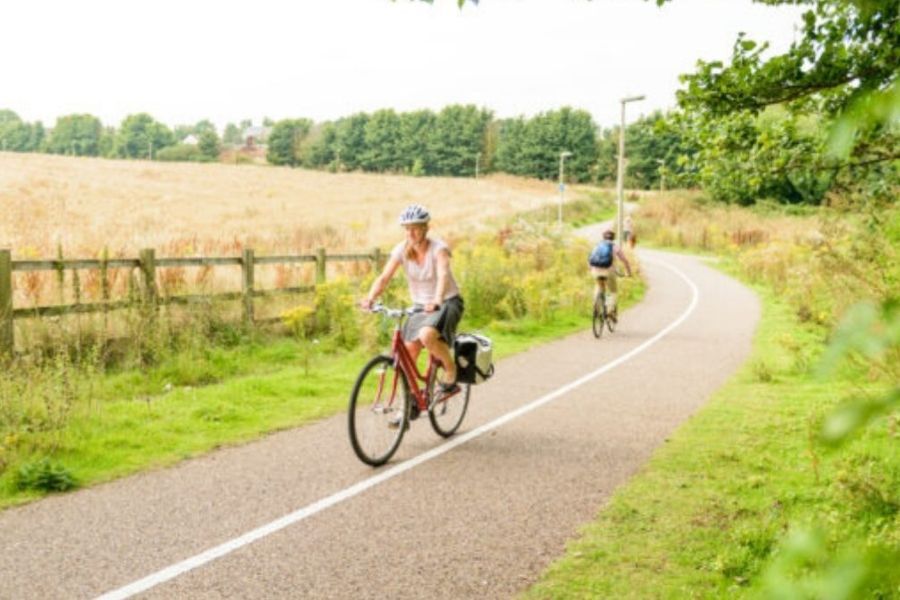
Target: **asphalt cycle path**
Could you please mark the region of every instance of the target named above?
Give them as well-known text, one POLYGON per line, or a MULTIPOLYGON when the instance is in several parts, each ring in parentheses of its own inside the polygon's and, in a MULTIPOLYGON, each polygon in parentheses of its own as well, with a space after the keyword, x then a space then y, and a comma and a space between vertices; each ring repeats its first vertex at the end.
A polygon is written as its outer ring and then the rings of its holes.
POLYGON ((223 598, 508 598, 530 585, 576 534, 580 525, 593 519, 615 488, 627 480, 676 427, 697 410, 746 358, 759 314, 758 300, 749 290, 694 257, 643 250, 641 257, 648 288, 643 302, 622 313, 617 331, 596 341, 589 330, 590 306, 585 306, 585 331, 500 361, 494 379, 473 389, 469 412, 459 433, 448 441, 436 436, 426 418, 415 421, 391 463, 376 470, 359 463, 349 445, 345 414, 164 469, 0 512, 0 598, 223 598))

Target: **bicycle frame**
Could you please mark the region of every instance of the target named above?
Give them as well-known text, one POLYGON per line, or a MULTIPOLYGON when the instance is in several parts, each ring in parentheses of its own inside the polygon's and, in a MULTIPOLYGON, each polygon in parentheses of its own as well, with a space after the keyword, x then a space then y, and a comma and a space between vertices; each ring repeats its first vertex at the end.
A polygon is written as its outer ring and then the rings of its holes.
MULTIPOLYGON (((402 338, 401 329, 402 320, 400 321, 394 331, 391 347, 391 355, 395 363, 406 379, 409 386, 409 390, 413 395, 420 410, 424 412, 428 409, 427 384, 437 366, 437 360, 429 352, 428 366, 424 375, 420 372, 418 366, 412 358, 402 338), (419 381, 423 384, 420 390, 419 381)), ((396 376, 392 384, 391 396, 395 397, 398 382, 396 376)))

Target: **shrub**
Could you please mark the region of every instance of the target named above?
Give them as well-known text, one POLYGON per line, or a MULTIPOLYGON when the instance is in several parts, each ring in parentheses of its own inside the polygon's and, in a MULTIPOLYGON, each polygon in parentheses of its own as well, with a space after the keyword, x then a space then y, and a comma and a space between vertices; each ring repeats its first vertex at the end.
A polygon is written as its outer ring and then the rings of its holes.
POLYGON ((21 491, 26 491, 30 490, 48 492, 61 492, 73 489, 78 485, 77 480, 63 464, 53 462, 45 458, 38 461, 25 464, 19 467, 14 478, 14 486, 21 491))
POLYGON ((170 146, 161 149, 156 153, 155 158, 160 161, 175 162, 208 162, 214 159, 203 153, 199 147, 195 145, 181 144, 170 146))

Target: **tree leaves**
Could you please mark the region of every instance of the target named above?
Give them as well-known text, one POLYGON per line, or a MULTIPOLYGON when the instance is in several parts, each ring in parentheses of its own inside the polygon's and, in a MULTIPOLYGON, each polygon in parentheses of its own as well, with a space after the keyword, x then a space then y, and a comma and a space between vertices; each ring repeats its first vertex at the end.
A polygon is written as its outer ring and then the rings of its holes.
MULTIPOLYGON (((855 358, 864 361, 890 381, 900 381, 900 299, 889 298, 878 305, 870 301, 859 302, 848 311, 834 332, 832 339, 821 360, 818 370, 820 376, 830 376, 842 361, 855 358)), ((836 445, 844 442, 874 419, 900 407, 900 384, 886 393, 872 397, 856 396, 827 417, 821 431, 821 437, 828 444, 836 445)))

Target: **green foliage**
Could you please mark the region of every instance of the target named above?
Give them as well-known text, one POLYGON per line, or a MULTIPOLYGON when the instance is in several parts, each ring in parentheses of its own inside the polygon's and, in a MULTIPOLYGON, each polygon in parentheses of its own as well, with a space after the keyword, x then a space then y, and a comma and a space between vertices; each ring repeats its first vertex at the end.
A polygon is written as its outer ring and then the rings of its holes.
POLYGON ((573 153, 565 162, 565 174, 567 181, 588 181, 591 177, 591 171, 597 159, 596 127, 588 112, 565 107, 559 110, 542 113, 529 120, 521 118, 506 120, 500 123, 495 162, 497 168, 511 173, 547 179, 558 179, 560 153, 565 150, 573 153))
POLYGON ((410 174, 417 176, 425 175, 434 171, 434 167, 431 163, 431 158, 428 152, 428 138, 436 120, 436 115, 427 109, 400 114, 398 149, 399 160, 403 167, 410 169, 410 174))
POLYGON ((900 581, 896 566, 900 553, 900 464, 896 460, 896 430, 883 420, 845 447, 843 454, 823 453, 814 438, 820 417, 834 406, 835 396, 869 385, 861 373, 826 382, 798 366, 797 351, 814 359, 821 351, 822 328, 799 322, 793 310, 772 290, 757 288, 763 302, 763 317, 755 337, 753 352, 746 366, 658 448, 647 465, 615 493, 594 522, 584 527, 578 539, 568 545, 566 556, 550 567, 539 583, 523 595, 528 598, 598 597, 673 598, 685 596, 710 598, 894 598, 900 581), (770 383, 760 383, 754 365, 764 360, 773 377, 770 383))
POLYGON ((156 121, 148 113, 140 113, 126 116, 118 130, 114 151, 117 156, 127 158, 136 158, 151 159, 155 157, 157 152, 163 148, 174 144, 175 140, 174 135, 168 127, 156 121))
MULTIPOLYGON (((469 327, 489 327, 493 322, 527 319, 539 323, 547 323, 571 314, 587 314, 591 303, 593 289, 586 265, 586 258, 590 250, 587 242, 574 239, 557 229, 542 223, 521 220, 503 229, 496 235, 479 236, 474 243, 454 249, 453 271, 459 282, 466 302, 466 321, 469 327)), ((638 293, 638 289, 631 280, 622 280, 620 294, 623 301, 638 293)))
POLYGON ((268 162, 274 165, 297 166, 302 162, 301 145, 313 125, 309 119, 285 119, 275 123, 268 138, 268 146, 266 158, 268 162))
POLYGON ((221 151, 221 143, 215 129, 204 129, 198 132, 198 148, 202 156, 209 160, 217 160, 221 151))
POLYGON ((442 109, 437 115, 427 140, 427 157, 425 161, 429 174, 457 176, 470 176, 474 174, 476 154, 482 153, 487 129, 493 114, 485 109, 480 109, 473 105, 451 105, 442 109))
MULTIPOLYGON (((803 0, 813 7, 804 14, 803 35, 786 53, 765 59, 768 44, 759 44, 740 35, 735 43, 730 64, 700 61, 697 73, 683 77, 686 87, 678 93, 680 103, 693 121, 698 147, 704 148, 698 161, 702 184, 716 197, 748 204, 764 196, 790 202, 821 203, 829 192, 880 197, 885 200, 896 198, 900 177, 897 149, 900 145, 896 118, 900 111, 897 66, 900 62, 900 8, 897 2, 838 0, 803 0), (766 120, 764 112, 773 105, 788 111, 775 120, 766 120)), ((791 0, 768 0, 769 4, 796 3, 791 0)))
POLYGON ((19 467, 13 482, 17 490, 22 491, 57 492, 64 492, 76 488, 78 484, 77 480, 67 468, 63 465, 44 458, 35 462, 27 463, 19 467))
POLYGON ((895 412, 900 406, 900 373, 900 300, 890 297, 879 306, 870 301, 864 301, 852 307, 837 326, 820 366, 820 371, 823 375, 832 374, 842 360, 850 360, 875 372, 884 380, 896 382, 894 388, 866 396, 857 396, 846 402, 829 416, 823 425, 821 435, 825 442, 831 444, 843 444, 878 417, 895 412))
POLYGON ((223 132, 222 142, 227 145, 232 146, 237 146, 242 144, 242 131, 233 123, 227 123, 223 132))
POLYGON ((360 113, 318 126, 303 150, 303 163, 312 167, 325 167, 335 171, 362 169, 377 172, 413 172, 417 175, 446 175, 469 176, 474 174, 476 155, 484 154, 491 112, 472 106, 451 105, 445 108, 437 115, 427 110, 399 114, 389 109, 377 111, 371 115, 360 113))
POLYGON ((400 133, 400 119, 395 111, 388 109, 383 109, 375 112, 366 123, 364 133, 364 149, 360 158, 363 169, 368 171, 383 172, 395 172, 401 169, 403 165, 403 160, 399 151, 400 133))
POLYGON ((777 556, 772 565, 766 572, 762 595, 771 598, 820 598, 841 599, 891 597, 897 589, 891 589, 890 580, 897 577, 890 572, 900 559, 900 553, 871 548, 858 540, 836 554, 832 550, 826 532, 819 528, 793 530, 779 547, 777 556))
POLYGON ((39 122, 32 124, 24 123, 15 112, 5 109, 0 109, 0 151, 33 152, 40 149, 44 135, 43 125, 39 122))
POLYGON ((203 153, 198 145, 184 144, 177 144, 175 145, 166 147, 160 150, 156 153, 155 158, 160 161, 193 162, 207 162, 212 159, 203 153))
POLYGON ((364 154, 366 149, 365 144, 365 130, 370 116, 365 113, 359 113, 340 119, 335 124, 335 136, 333 150, 334 160, 337 165, 338 170, 356 170, 362 168, 364 154))
MULTIPOLYGON (((696 183, 691 168, 700 149, 696 137, 684 123, 682 114, 655 112, 625 126, 625 154, 627 158, 624 185, 630 188, 653 189, 660 187, 661 177, 665 176, 667 187, 693 187, 696 183)), ((617 167, 619 127, 603 131, 598 143, 598 156, 592 180, 610 185, 616 181, 617 167)))
MULTIPOLYGON (((832 597, 891 597, 900 585, 894 566, 900 556, 900 494, 900 464, 895 460, 897 415, 900 399, 900 306, 896 297, 900 275, 900 215, 896 207, 867 206, 862 214, 821 209, 803 218, 787 217, 785 209, 745 210, 698 203, 698 212, 670 200, 667 211, 647 201, 638 214, 639 231, 648 239, 664 232, 664 239, 734 257, 737 272, 777 294, 781 310, 792 317, 789 322, 763 323, 763 329, 778 332, 777 343, 754 355, 746 370, 753 388, 725 393, 732 411, 738 398, 769 397, 781 416, 766 427, 779 433, 782 443, 805 449, 814 478, 793 482, 767 476, 766 497, 775 497, 786 512, 780 529, 796 533, 770 536, 771 554, 738 576, 763 597, 822 597, 826 589, 832 597), (814 335, 813 344, 802 342, 804 329, 814 335), (821 343, 831 329, 829 344, 821 343)), ((729 444, 755 444, 754 461, 775 445, 762 428, 743 440, 729 436, 729 444)), ((723 562, 722 575, 734 575, 742 557, 734 555, 723 562)), ((766 537, 771 525, 758 518, 747 527, 766 537)), ((746 492, 734 489, 727 497, 744 504, 746 492)), ((680 532, 674 545, 683 545, 692 534, 680 532)), ((750 419, 750 410, 741 412, 740 423, 750 419)), ((748 476, 723 474, 738 481, 748 476)), ((700 447, 698 440, 688 440, 688 446, 700 447)))
POLYGON ((354 347, 359 343, 361 334, 360 321, 361 315, 356 306, 356 291, 346 280, 317 284, 315 294, 315 316, 318 329, 333 337, 338 347, 349 349, 354 347))
POLYGON ((767 197, 789 203, 821 204, 838 181, 839 170, 830 167, 827 156, 826 131, 815 116, 801 116, 774 106, 756 115, 746 112, 712 119, 697 117, 682 120, 697 150, 690 157, 696 170, 695 179, 713 198, 747 206, 767 197))
POLYGON ((55 154, 69 154, 75 156, 96 156, 100 154, 100 139, 103 134, 103 125, 98 118, 92 115, 82 114, 84 115, 70 115, 58 118, 47 140, 46 151, 55 154))

